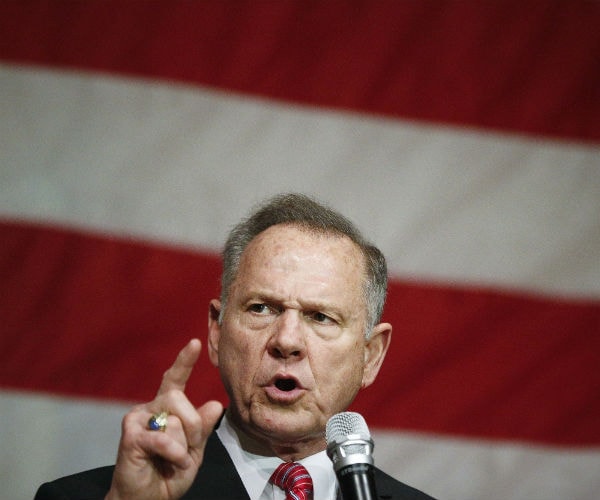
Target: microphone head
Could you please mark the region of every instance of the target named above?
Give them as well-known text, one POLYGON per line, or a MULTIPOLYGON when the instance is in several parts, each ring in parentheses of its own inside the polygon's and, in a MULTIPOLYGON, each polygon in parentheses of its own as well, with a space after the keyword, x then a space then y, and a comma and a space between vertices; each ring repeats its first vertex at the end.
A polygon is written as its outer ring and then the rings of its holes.
POLYGON ((329 419, 326 428, 326 440, 328 444, 334 441, 341 439, 345 440, 349 435, 356 434, 370 438, 369 430, 365 420, 359 413, 353 412, 342 412, 334 415, 329 419))
POLYGON ((370 435, 368 427, 364 419, 360 414, 353 412, 342 412, 332 416, 329 420, 326 427, 327 454, 332 461, 336 471, 343 467, 356 463, 366 463, 373 464, 373 460, 372 453, 374 445, 370 435))

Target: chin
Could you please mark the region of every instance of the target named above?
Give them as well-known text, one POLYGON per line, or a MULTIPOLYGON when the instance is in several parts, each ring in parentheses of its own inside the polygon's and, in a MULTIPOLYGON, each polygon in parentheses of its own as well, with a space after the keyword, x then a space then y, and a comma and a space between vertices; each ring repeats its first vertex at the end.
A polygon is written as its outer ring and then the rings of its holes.
POLYGON ((321 425, 315 414, 307 410, 276 407, 261 407, 259 411, 251 412, 251 425, 256 428, 260 429, 264 435, 268 436, 272 439, 276 439, 281 441, 292 442, 300 440, 311 439, 324 433, 325 424, 321 425))

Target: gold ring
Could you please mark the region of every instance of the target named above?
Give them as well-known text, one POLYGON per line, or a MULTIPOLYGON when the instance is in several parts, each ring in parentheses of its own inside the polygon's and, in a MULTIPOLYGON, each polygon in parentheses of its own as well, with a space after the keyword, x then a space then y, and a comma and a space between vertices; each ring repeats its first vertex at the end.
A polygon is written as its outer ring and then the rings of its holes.
POLYGON ((148 422, 148 426, 149 430, 154 431, 158 430, 163 432, 166 430, 168 413, 164 411, 159 413, 152 415, 148 422))

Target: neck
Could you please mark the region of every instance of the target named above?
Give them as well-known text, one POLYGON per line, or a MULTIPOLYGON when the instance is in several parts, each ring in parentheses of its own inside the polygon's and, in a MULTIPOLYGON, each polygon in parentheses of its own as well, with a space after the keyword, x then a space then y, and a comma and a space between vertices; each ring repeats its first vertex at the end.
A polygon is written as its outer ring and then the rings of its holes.
POLYGON ((320 452, 326 449, 326 443, 324 437, 316 439, 312 438, 302 439, 289 442, 274 439, 270 436, 263 436, 259 434, 249 433, 236 421, 231 412, 227 409, 226 416, 231 426, 238 438, 240 445, 246 452, 263 456, 276 456, 285 461, 298 461, 309 456, 320 452))

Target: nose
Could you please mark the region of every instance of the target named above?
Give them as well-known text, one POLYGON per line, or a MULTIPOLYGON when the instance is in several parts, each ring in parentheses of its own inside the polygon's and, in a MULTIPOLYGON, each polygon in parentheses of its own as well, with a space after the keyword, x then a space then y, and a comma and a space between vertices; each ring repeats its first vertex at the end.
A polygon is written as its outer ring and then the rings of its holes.
POLYGON ((268 351, 270 355, 276 358, 303 358, 306 351, 306 344, 301 315, 298 311, 290 309, 285 309, 278 317, 273 326, 274 329, 268 343, 268 351))

